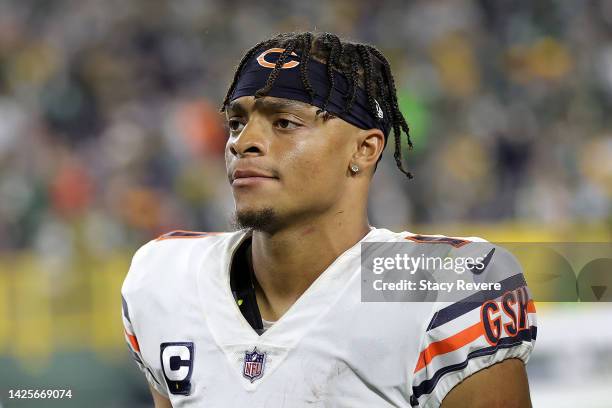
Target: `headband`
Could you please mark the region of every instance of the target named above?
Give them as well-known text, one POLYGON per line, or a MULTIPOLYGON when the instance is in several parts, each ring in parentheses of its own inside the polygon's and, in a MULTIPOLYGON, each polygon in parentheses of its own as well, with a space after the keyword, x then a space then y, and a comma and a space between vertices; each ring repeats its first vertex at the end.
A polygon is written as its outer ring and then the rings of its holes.
MULTIPOLYGON (((327 65, 310 58, 308 62, 307 76, 314 92, 312 100, 301 79, 300 70, 300 59, 298 54, 292 52, 283 65, 271 89, 266 95, 299 101, 322 108, 330 88, 330 83, 327 72, 327 65)), ((350 90, 349 81, 343 73, 336 71, 334 77, 334 84, 327 107, 327 111, 340 118, 362 129, 378 128, 382 131, 386 138, 390 130, 389 118, 385 118, 378 101, 374 100, 376 107, 376 115, 370 112, 367 94, 360 86, 356 87, 355 98, 350 110, 344 111, 348 99, 350 90)), ((243 96, 253 96, 257 90, 264 86, 279 56, 285 50, 282 48, 271 48, 246 62, 239 76, 230 101, 243 96)))

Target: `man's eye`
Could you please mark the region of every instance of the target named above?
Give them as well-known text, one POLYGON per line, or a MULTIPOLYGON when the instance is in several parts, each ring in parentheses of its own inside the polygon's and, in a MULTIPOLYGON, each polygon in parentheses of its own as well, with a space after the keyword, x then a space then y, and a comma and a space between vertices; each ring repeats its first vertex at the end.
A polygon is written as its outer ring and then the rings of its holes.
POLYGON ((276 126, 282 129, 294 129, 299 127, 299 124, 298 124, 287 119, 280 119, 275 122, 276 126))
POLYGON ((234 132, 241 131, 244 125, 239 121, 237 120, 229 120, 228 122, 228 126, 230 130, 230 131, 234 132))

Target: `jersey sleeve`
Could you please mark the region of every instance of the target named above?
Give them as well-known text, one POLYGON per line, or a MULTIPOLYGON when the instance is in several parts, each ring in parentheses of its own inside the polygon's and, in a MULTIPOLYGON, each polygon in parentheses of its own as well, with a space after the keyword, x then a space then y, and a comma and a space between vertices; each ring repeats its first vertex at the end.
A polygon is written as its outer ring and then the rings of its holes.
POLYGON ((517 358, 527 363, 534 347, 537 331, 535 307, 522 272, 514 266, 510 267, 506 264, 491 262, 488 266, 491 273, 487 276, 494 276, 499 288, 478 291, 459 301, 436 302, 428 319, 429 323, 422 334, 418 357, 413 373, 411 405, 421 407, 438 407, 446 395, 458 384, 469 376, 506 359, 517 358))
MULTIPOLYGON (((168 393, 163 384, 154 374, 153 371, 146 362, 142 354, 138 336, 134 328, 134 317, 130 313, 131 309, 129 305, 129 297, 124 284, 121 295, 122 303, 122 319, 124 331, 124 336, 130 353, 137 366, 143 373, 147 381, 157 392, 166 397, 168 397, 168 393)), ((136 266, 136 260, 139 255, 137 251, 132 262, 128 276, 136 266)))
POLYGON ((126 300, 122 295, 122 302, 123 314, 122 318, 124 327, 124 334, 130 354, 138 367, 144 374, 148 383, 158 392, 162 395, 168 397, 168 394, 162 384, 154 375, 152 371, 145 362, 141 353, 139 342, 132 325, 126 300))

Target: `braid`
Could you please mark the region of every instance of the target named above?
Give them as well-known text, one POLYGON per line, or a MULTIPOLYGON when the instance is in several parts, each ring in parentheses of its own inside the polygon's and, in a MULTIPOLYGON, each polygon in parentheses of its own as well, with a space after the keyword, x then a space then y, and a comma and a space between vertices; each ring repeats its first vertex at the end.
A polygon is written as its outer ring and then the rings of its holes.
POLYGON ((383 74, 387 82, 390 95, 390 101, 392 104, 394 116, 394 120, 398 120, 402 130, 406 133, 407 137, 407 142, 411 150, 413 147, 409 133, 409 128, 406 121, 402 114, 398 104, 397 95, 394 78, 391 72, 390 66, 388 62, 381 52, 374 47, 370 47, 372 52, 380 61, 383 66, 383 74))
POLYGON ((357 47, 358 52, 364 67, 364 85, 366 89, 366 92, 369 105, 370 111, 373 114, 377 117, 376 112, 376 105, 374 95, 374 88, 372 82, 372 64, 371 55, 365 45, 361 44, 358 44, 357 47))
POLYGON ((257 98, 261 97, 267 94, 271 89, 282 68, 283 64, 286 59, 293 51, 296 45, 296 41, 292 40, 289 40, 284 50, 280 55, 277 60, 273 69, 268 78, 264 87, 260 89, 255 92, 254 97, 257 98))
POLYGON ((388 62, 379 50, 373 47, 369 46, 371 53, 379 60, 383 67, 383 74, 387 83, 387 87, 389 92, 389 98, 385 98, 386 102, 390 100, 392 107, 392 113, 395 143, 395 147, 394 158, 399 169, 409 178, 413 178, 412 174, 404 169, 402 164, 401 141, 401 130, 403 130, 406 135, 409 148, 412 149, 413 145, 410 137, 409 128, 401 111, 397 99, 397 93, 393 76, 388 62))
POLYGON ((308 78, 307 72, 308 62, 310 58, 310 54, 313 36, 311 32, 307 32, 300 36, 300 38, 302 45, 302 50, 300 64, 300 74, 302 82, 304 86, 310 97, 311 104, 315 95, 314 90, 308 78))
POLYGON ((342 55, 343 49, 341 42, 337 36, 328 33, 324 33, 323 39, 330 40, 331 45, 327 62, 327 72, 330 83, 330 87, 327 95, 322 107, 317 111, 317 115, 318 114, 325 112, 335 85, 334 70, 336 62, 340 60, 342 55))
POLYGON ((350 87, 348 99, 347 103, 345 107, 344 112, 348 112, 352 107, 356 96, 356 92, 358 85, 358 71, 359 67, 357 59, 354 55, 351 55, 350 60, 350 67, 349 76, 350 80, 349 83, 350 87))

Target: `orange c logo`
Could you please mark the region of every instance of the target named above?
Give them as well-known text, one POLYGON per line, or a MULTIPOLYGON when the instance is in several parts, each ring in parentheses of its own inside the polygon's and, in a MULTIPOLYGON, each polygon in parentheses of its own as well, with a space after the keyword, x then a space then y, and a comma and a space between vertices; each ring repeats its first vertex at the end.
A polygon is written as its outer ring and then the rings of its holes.
MULTIPOLYGON (((260 66, 268 68, 275 68, 275 63, 268 62, 265 58, 266 55, 270 53, 281 53, 286 50, 282 48, 270 48, 262 53, 257 57, 257 61, 260 66)), ((293 68, 299 65, 299 61, 290 61, 283 64, 281 68, 284 69, 288 69, 293 68)), ((294 52, 292 52, 291 55, 297 57, 298 55, 294 52)))

